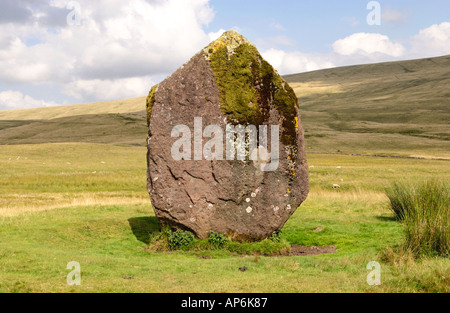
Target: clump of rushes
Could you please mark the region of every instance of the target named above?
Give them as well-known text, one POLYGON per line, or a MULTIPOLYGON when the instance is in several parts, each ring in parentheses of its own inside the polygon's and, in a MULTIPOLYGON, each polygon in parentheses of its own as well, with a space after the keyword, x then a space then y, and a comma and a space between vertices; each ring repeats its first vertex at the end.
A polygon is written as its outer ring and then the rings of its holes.
POLYGON ((409 250, 416 256, 427 255, 450 256, 450 197, 449 184, 438 180, 432 180, 414 184, 408 183, 395 183, 385 191, 390 201, 390 207, 399 221, 403 222, 405 227, 405 248, 409 250))

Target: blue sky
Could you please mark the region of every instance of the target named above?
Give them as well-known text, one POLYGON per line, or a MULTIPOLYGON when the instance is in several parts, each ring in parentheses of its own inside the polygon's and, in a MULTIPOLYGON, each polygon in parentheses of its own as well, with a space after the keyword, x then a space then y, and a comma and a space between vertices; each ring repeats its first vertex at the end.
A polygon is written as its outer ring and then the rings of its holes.
POLYGON ((216 13, 215 18, 207 29, 213 31, 219 28, 227 29, 236 27, 250 39, 254 42, 270 36, 285 36, 291 39, 293 45, 285 46, 285 50, 299 50, 309 53, 326 53, 331 50, 331 46, 336 40, 350 35, 357 32, 380 33, 387 35, 392 39, 399 40, 404 40, 416 34, 421 30, 432 25, 450 21, 450 1, 444 0, 435 0, 427 1, 411 0, 377 1, 381 4, 382 18, 381 25, 368 25, 366 21, 368 15, 371 11, 366 8, 369 1, 353 0, 282 0, 278 1, 238 0, 212 0, 211 4, 216 13), (389 14, 391 19, 383 20, 383 14, 389 14), (398 21, 393 20, 393 13, 398 15, 398 21), (280 25, 281 30, 273 26, 280 25))
POLYGON ((382 21, 381 26, 371 26, 367 24, 366 19, 369 12, 366 7, 369 1, 353 0, 282 0, 278 1, 258 0, 212 0, 211 4, 216 13, 215 17, 208 27, 208 31, 214 31, 219 28, 232 28, 237 26, 252 41, 269 36, 274 36, 282 34, 292 38, 295 43, 294 48, 301 49, 306 52, 327 52, 334 41, 357 32, 377 32, 389 35, 391 39, 402 38, 407 38, 432 25, 450 21, 450 1, 444 0, 434 0, 428 1, 420 0, 401 0, 379 1, 383 13, 390 12, 397 12, 403 21, 382 21), (283 26, 282 31, 270 26, 275 23, 283 26))
POLYGON ((1 0, 0 5, 0 103, 0 110, 111 100, 145 95, 153 84, 158 83, 225 30, 234 28, 252 41, 267 60, 283 75, 339 66, 430 57, 450 54, 450 1, 446 0, 401 0, 375 1, 380 7, 380 25, 368 25, 367 17, 374 9, 367 10, 368 1, 354 0, 278 0, 129 0, 77 0, 1 0))

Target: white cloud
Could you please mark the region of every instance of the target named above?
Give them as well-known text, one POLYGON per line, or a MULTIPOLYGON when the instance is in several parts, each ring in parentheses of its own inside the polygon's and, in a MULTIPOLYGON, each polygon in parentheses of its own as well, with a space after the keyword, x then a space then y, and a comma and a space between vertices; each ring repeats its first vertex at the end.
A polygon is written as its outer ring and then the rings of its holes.
POLYGON ((436 24, 422 30, 416 35, 411 39, 411 54, 417 57, 430 57, 443 55, 450 54, 450 22, 445 22, 440 24, 436 24))
POLYGON ((8 109, 30 108, 43 107, 53 106, 58 105, 53 102, 49 102, 42 100, 37 100, 27 95, 25 95, 18 91, 8 90, 10 91, 6 91, 0 92, 0 107, 8 109))
POLYGON ((82 99, 88 98, 94 100, 115 99, 122 99, 145 95, 149 92, 150 88, 154 83, 150 77, 136 77, 132 78, 126 78, 111 80, 102 80, 98 79, 88 80, 78 80, 65 86, 65 93, 75 98, 82 99))
POLYGON ((220 37, 226 30, 222 29, 218 30, 220 31, 215 32, 211 32, 208 34, 209 40, 210 42, 214 41, 220 37))
POLYGON ((39 84, 47 82, 61 81, 65 73, 60 70, 68 70, 70 65, 70 58, 62 51, 53 48, 49 45, 40 45, 28 46, 18 37, 13 37, 6 46, 6 47, 0 50, 0 68, 3 68, 0 72, 0 80, 9 83, 30 83, 39 84))
MULTIPOLYGON (((145 95, 153 84, 172 72, 203 47, 223 33, 223 29, 207 33, 203 30, 215 16, 208 0, 100 0, 94 1, 78 0, 81 6, 81 26, 67 26, 66 18, 70 11, 66 7, 68 0, 47 0, 19 1, 8 0, 0 2, 0 10, 7 18, 0 21, 0 86, 16 86, 19 91, 3 91, 0 104, 9 108, 53 105, 53 102, 33 99, 31 90, 42 87, 52 91, 61 90, 58 97, 64 102, 70 96, 81 102, 108 100, 145 95)), ((422 30, 411 38, 397 41, 381 34, 357 33, 336 41, 328 53, 323 54, 305 53, 298 51, 286 51, 279 49, 295 44, 289 37, 282 36, 270 37, 260 40, 264 56, 282 74, 296 73, 343 65, 395 60, 406 58, 437 56, 450 53, 450 23, 441 23, 422 30)), ((403 22, 406 12, 387 9, 383 14, 384 21, 391 23, 403 22)), ((268 27, 279 32, 287 29, 274 20, 268 27)), ((55 93, 48 93, 51 99, 55 93)))
POLYGON ((282 50, 274 49, 269 49, 269 50, 262 52, 262 56, 281 74, 290 74, 302 72, 312 71, 320 69, 334 67, 334 64, 327 59, 326 57, 318 55, 312 55, 304 54, 300 52, 286 52, 282 50))
MULTIPOLYGON (((68 1, 62 0, 51 1, 36 1, 33 7, 33 18, 26 23, 11 23, 2 25, 0 31, 0 83, 7 83, 42 85, 59 85, 68 95, 80 97, 82 101, 99 100, 109 100, 119 97, 138 96, 146 94, 151 86, 142 87, 143 82, 151 80, 149 76, 155 78, 173 71, 209 42, 213 33, 207 35, 203 29, 215 16, 208 0, 133 0, 129 1, 115 0, 102 0, 96 1, 78 0, 81 7, 81 26, 70 26, 65 23, 66 17, 71 11, 66 9, 68 1), (104 85, 117 89, 104 92, 104 85)), ((23 2, 15 2, 17 6, 23 2)))
POLYGON ((401 44, 391 41, 388 36, 375 33, 356 33, 343 39, 337 40, 332 46, 335 52, 342 55, 347 56, 358 54, 370 55, 373 54, 382 54, 394 57, 401 57, 405 52, 405 48, 401 44))

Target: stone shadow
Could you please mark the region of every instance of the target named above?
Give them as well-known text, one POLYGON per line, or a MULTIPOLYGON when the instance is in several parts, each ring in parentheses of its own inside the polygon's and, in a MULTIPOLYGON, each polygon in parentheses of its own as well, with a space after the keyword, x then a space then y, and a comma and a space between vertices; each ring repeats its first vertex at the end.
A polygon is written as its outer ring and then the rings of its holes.
POLYGON ((134 235, 135 235, 136 239, 146 244, 150 244, 150 238, 154 233, 159 232, 160 228, 157 218, 151 216, 149 217, 140 217, 132 218, 128 219, 129 224, 134 235))

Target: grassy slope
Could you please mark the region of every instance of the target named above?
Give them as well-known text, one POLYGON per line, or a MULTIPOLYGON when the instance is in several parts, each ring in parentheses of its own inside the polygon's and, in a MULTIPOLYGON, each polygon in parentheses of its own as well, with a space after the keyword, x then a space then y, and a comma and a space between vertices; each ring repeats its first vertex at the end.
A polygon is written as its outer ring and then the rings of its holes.
POLYGON ((146 122, 145 109, 145 96, 123 100, 42 108, 18 110, 0 111, 0 144, 32 144, 66 142, 87 142, 138 145, 145 145, 146 122))
POLYGON ((135 112, 144 110, 143 103, 145 104, 146 97, 137 97, 128 99, 104 102, 88 103, 72 105, 49 107, 44 108, 28 109, 12 110, 0 111, 0 120, 14 120, 18 121, 35 120, 44 120, 75 116, 81 116, 91 114, 115 114, 135 112))
POLYGON ((85 142, 136 145, 145 145, 146 137, 146 117, 142 112, 135 113, 109 114, 93 114, 64 117, 47 120, 0 121, 0 144, 35 144, 65 142, 85 142))
POLYGON ((199 259, 194 252, 151 253, 144 250, 150 234, 158 229, 145 187, 145 148, 92 144, 3 145, 0 155, 0 194, 9 195, 0 202, 0 291, 65 291, 84 292, 88 291, 219 292, 329 292, 359 291, 368 292, 391 291, 449 291, 449 259, 435 259, 400 265, 384 262, 380 253, 389 245, 395 246, 402 241, 402 226, 393 220, 382 191, 387 183, 407 176, 412 179, 438 176, 450 180, 449 162, 426 160, 390 159, 343 156, 313 155, 308 158, 311 168, 311 193, 308 199, 287 223, 283 231, 286 238, 292 243, 307 245, 337 245, 338 254, 312 257, 268 258, 244 258, 217 252, 209 253, 211 259, 199 259), (371 287, 366 284, 366 264, 374 259, 382 263, 382 287, 371 287), (66 284, 66 264, 71 261, 80 261, 82 272, 82 286, 72 288, 66 284), (337 182, 343 187, 339 190, 332 190, 332 184, 337 182), (244 274, 237 269, 243 266, 249 267, 244 274), (319 226, 325 229, 321 232, 313 232, 319 226), (132 275, 131 281, 123 278, 132 275))
MULTIPOLYGON (((450 74, 450 56, 437 58, 346 67, 292 75, 285 77, 295 90, 299 98, 307 143, 307 152, 379 154, 441 158, 450 158, 450 74)), ((57 142, 76 142, 121 143, 140 145, 145 145, 145 97, 126 100, 90 104, 26 110, 0 111, 0 144, 19 144, 57 142)))
POLYGON ((360 153, 381 153, 420 156, 450 157, 450 74, 450 55, 446 57, 346 67, 286 76, 286 80, 290 83, 298 95, 307 139, 308 151, 360 153))

